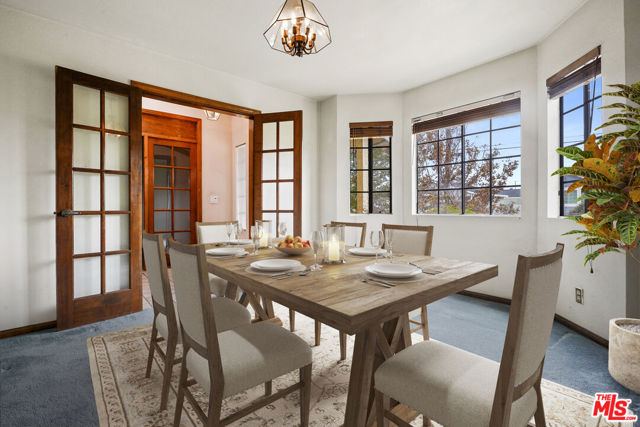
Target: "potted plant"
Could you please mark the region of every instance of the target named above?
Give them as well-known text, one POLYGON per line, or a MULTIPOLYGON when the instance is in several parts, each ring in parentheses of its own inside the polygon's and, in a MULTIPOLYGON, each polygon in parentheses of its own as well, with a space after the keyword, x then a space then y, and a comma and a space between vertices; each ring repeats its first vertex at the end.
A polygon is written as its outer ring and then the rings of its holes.
MULTIPOLYGON (((581 188, 582 193, 578 201, 587 200, 587 212, 583 215, 567 217, 585 228, 564 233, 578 235, 579 242, 575 249, 598 246, 595 250, 588 253, 584 260, 584 265, 609 252, 628 252, 636 261, 640 262, 632 250, 637 247, 640 228, 640 81, 631 85, 611 85, 619 91, 603 94, 622 98, 626 101, 600 107, 618 110, 598 129, 616 125, 625 129, 604 134, 599 138, 592 134, 584 144, 584 149, 577 147, 564 147, 557 149, 558 153, 575 162, 571 166, 561 168, 552 175, 572 175, 582 177, 567 189, 567 194, 581 188)), ((640 319, 611 319, 609 334, 609 372, 618 382, 636 392, 640 393, 640 319)))

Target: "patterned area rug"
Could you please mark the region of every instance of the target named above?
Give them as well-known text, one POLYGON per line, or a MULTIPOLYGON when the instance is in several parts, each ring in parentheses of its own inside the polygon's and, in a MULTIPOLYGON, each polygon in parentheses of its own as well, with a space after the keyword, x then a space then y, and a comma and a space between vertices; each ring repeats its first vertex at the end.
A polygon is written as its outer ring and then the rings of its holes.
MULTIPOLYGON (((171 426, 173 421, 179 365, 174 366, 168 409, 160 412, 159 405, 163 364, 160 358, 156 357, 150 379, 144 378, 151 326, 147 325, 93 337, 87 341, 94 392, 101 426, 171 426)), ((343 423, 350 368, 350 361, 339 362, 339 344, 337 331, 324 325, 321 346, 313 348, 314 358, 310 426, 339 426, 343 423)), ((548 426, 607 426, 612 425, 589 417, 593 397, 543 379, 543 395, 548 426)), ((293 426, 299 424, 298 392, 271 404, 233 424, 237 426, 293 426)), ((263 386, 258 387, 226 399, 223 403, 223 416, 229 415, 263 394, 263 386)), ((313 343, 313 320, 297 313, 296 333, 309 343, 313 343)), ((200 425, 194 410, 185 402, 181 425, 186 426, 200 425)), ((297 372, 274 381, 274 391, 294 383, 297 379, 297 372)), ((289 313, 286 308, 276 305, 276 313, 285 323, 289 313)), ((195 397, 206 408, 207 394, 199 389, 195 397)), ((353 348, 353 337, 349 337, 348 344, 349 355, 353 348)), ((413 334, 414 343, 421 340, 421 335, 413 334)), ((421 420, 417 418, 412 425, 421 426, 421 420)))

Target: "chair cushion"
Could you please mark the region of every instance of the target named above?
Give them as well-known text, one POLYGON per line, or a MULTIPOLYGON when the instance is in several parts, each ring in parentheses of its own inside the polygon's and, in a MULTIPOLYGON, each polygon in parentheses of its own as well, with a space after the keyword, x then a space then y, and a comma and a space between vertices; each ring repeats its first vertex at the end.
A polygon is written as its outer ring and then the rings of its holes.
MULTIPOLYGON (((212 295, 211 302, 213 307, 217 330, 221 332, 251 323, 251 314, 244 306, 228 298, 219 298, 212 295)), ((160 335, 167 340, 169 335, 167 317, 160 312, 156 318, 156 327, 160 335)), ((178 327, 178 338, 180 342, 180 330, 178 327)), ((176 309, 176 319, 178 319, 178 314, 176 309)))
MULTIPOLYGON (((224 398, 238 393, 312 363, 312 355, 311 348, 301 338, 279 326, 268 322, 262 322, 244 326, 218 334, 218 336, 224 381, 224 398)), ((189 372, 205 390, 209 390, 210 380, 207 360, 190 348, 186 357, 186 365, 189 372)))
MULTIPOLYGON (((489 426, 499 367, 499 363, 434 340, 419 342, 396 354, 381 365, 375 373, 375 388, 386 395, 418 411, 438 423, 449 427, 464 426, 489 426)), ((536 410, 537 402, 535 390, 533 388, 512 405, 510 421, 510 426, 526 426, 536 410)))
POLYGON ((226 291, 227 285, 227 281, 209 272, 210 292, 213 294, 220 297, 224 296, 226 291))

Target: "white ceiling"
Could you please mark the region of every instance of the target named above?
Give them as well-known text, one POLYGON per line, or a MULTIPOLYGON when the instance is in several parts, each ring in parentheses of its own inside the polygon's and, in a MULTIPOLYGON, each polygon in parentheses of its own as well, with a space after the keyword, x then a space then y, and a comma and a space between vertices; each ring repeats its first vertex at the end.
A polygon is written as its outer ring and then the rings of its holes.
POLYGON ((148 49, 293 92, 318 98, 339 94, 394 92, 406 90, 535 45, 576 11, 587 0, 314 0, 329 25, 334 42, 317 55, 301 58, 287 56, 270 48, 262 35, 282 0, 0 0, 0 4, 104 35, 118 38, 148 49))

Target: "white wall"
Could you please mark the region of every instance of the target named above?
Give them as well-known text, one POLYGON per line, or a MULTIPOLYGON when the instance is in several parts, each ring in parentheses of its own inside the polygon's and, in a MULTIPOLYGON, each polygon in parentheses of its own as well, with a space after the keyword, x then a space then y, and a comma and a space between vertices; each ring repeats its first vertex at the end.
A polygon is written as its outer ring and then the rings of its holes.
POLYGON ((403 205, 405 209, 403 219, 406 224, 434 225, 435 229, 432 253, 437 256, 493 263, 499 265, 499 276, 476 286, 470 290, 507 298, 511 298, 517 254, 534 252, 536 248, 536 222, 537 200, 536 188, 537 172, 536 50, 532 48, 403 93, 403 102, 404 144, 403 178, 404 196, 403 205), (414 155, 411 142, 411 119, 423 115, 514 92, 521 91, 522 208, 520 217, 441 215, 414 215, 413 189, 415 176, 413 170, 414 155))
MULTIPOLYGON (((563 278, 558 301, 557 313, 604 337, 608 337, 608 319, 625 315, 626 288, 625 275, 625 255, 608 254, 599 258, 594 264, 594 274, 590 274, 589 268, 581 265, 587 249, 576 251, 572 248, 577 240, 572 236, 560 236, 564 232, 577 228, 574 222, 558 217, 556 206, 557 200, 557 177, 550 177, 551 173, 558 168, 558 157, 553 152, 558 145, 557 120, 557 104, 549 105, 546 90, 546 79, 582 55, 598 45, 602 45, 602 79, 604 92, 607 84, 625 82, 625 56, 623 0, 592 0, 538 45, 538 63, 537 70, 539 161, 538 195, 539 199, 537 237, 539 250, 549 249, 556 242, 565 242, 563 278), (576 287, 585 288, 585 305, 576 304, 574 291, 576 287)), ((614 101, 609 97, 604 97, 605 105, 614 101)), ((608 110, 602 110, 605 118, 608 110)))
POLYGON ((0 139, 4 160, 0 175, 4 208, 0 212, 0 221, 4 226, 4 245, 0 252, 0 330, 48 321, 55 319, 56 294, 55 287, 55 225, 52 213, 55 207, 55 103, 54 66, 58 65, 123 82, 135 80, 269 112, 303 109, 303 230, 306 235, 317 223, 315 192, 317 165, 317 104, 315 100, 273 88, 151 51, 114 38, 106 38, 92 33, 0 6, 0 139))
POLYGON ((324 101, 320 105, 321 125, 320 141, 322 161, 320 179, 325 180, 331 191, 322 192, 322 211, 321 222, 326 223, 332 220, 358 222, 368 222, 370 229, 380 228, 382 223, 402 223, 403 202, 402 168, 403 144, 402 98, 400 94, 372 94, 370 95, 339 95, 324 101), (349 122, 370 122, 372 121, 393 121, 392 154, 392 214, 355 215, 350 213, 349 170, 349 155, 350 135, 349 122), (325 125, 331 129, 325 131, 325 125))

